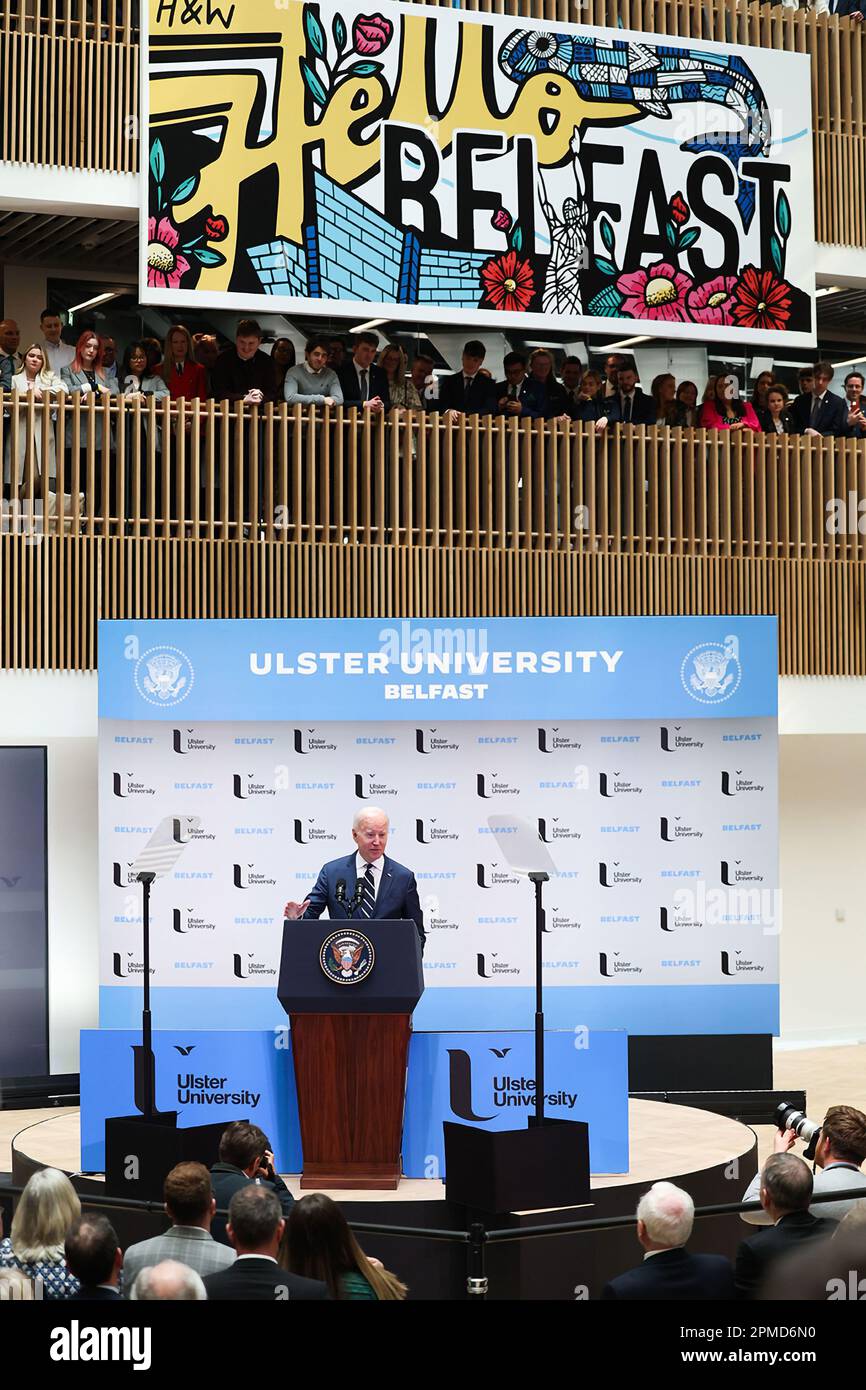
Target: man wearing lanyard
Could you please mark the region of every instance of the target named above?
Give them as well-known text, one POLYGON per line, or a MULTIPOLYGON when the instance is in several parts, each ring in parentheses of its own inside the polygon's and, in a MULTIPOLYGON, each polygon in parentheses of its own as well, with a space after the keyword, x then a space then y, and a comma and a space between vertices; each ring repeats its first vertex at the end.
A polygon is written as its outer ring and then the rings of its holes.
MULTIPOLYGON (((823 1196, 833 1191, 862 1189, 862 1196, 866 1199, 866 1176, 861 1169, 866 1155, 866 1115, 851 1106, 830 1106, 823 1120, 814 1156, 815 1171, 813 1197, 823 1196)), ((843 1200, 814 1203, 809 1209, 814 1216, 830 1218, 839 1222, 857 1199, 849 1198, 843 1200)), ((785 1129, 775 1135, 774 1152, 783 1153, 792 1148, 798 1138, 792 1131, 785 1129)), ((742 1219, 750 1224, 769 1225, 772 1219, 763 1211, 741 1213, 742 1219)), ((753 1181, 741 1200, 748 1202, 759 1200, 760 1180, 759 1175, 753 1181)))
POLYGON ((376 807, 366 807, 355 815, 352 832, 357 852, 324 865, 312 890, 303 903, 289 902, 284 907, 284 918, 289 921, 318 919, 326 909, 330 919, 343 920, 350 919, 361 923, 365 920, 414 920, 424 950, 425 933, 415 877, 412 871, 385 856, 390 820, 384 811, 376 807))

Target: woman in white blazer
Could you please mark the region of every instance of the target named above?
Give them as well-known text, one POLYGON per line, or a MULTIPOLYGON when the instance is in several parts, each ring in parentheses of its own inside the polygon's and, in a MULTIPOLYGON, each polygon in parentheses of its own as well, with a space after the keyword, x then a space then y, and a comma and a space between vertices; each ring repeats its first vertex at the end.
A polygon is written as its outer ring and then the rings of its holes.
MULTIPOLYGON (((103 402, 119 393, 116 379, 106 376, 103 370, 103 340, 91 330, 86 330, 79 338, 73 363, 62 369, 61 380, 66 391, 83 399, 92 393, 97 393, 103 402)), ((114 440, 111 428, 107 429, 100 410, 95 423, 96 478, 93 505, 98 515, 101 511, 101 494, 103 451, 107 441, 108 451, 113 451, 114 440)), ((87 454, 89 435, 88 413, 82 410, 80 428, 79 489, 87 494, 87 454)), ((72 420, 67 418, 66 450, 70 471, 72 468, 72 420)))
POLYGON ((17 459, 15 469, 10 468, 13 430, 10 422, 7 439, 5 481, 11 484, 13 491, 19 490, 25 478, 28 446, 33 460, 34 488, 39 487, 44 471, 52 481, 56 478, 56 451, 55 428, 56 412, 52 410, 47 439, 47 457, 43 460, 43 417, 63 388, 60 378, 51 371, 43 348, 38 344, 32 344, 24 353, 22 371, 12 377, 11 388, 22 396, 32 395, 37 405, 31 416, 29 402, 23 401, 19 407, 17 459))

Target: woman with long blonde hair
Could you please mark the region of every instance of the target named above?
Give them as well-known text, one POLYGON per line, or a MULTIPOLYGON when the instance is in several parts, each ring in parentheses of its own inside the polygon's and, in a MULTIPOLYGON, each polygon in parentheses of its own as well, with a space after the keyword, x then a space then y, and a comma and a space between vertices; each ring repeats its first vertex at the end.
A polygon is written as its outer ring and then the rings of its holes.
POLYGON ((326 1283, 331 1297, 336 1300, 396 1301, 406 1299, 407 1289, 402 1282, 364 1254, 351 1231, 340 1207, 325 1194, 312 1193, 295 1202, 287 1221, 283 1251, 289 1272, 326 1283))
MULTIPOLYGON (((7 482, 11 481, 14 492, 18 490, 24 477, 29 446, 34 463, 34 474, 40 479, 44 470, 42 454, 43 430, 43 413, 63 387, 60 379, 51 369, 42 345, 34 342, 24 351, 22 371, 12 377, 11 389, 23 395, 32 395, 35 402, 44 408, 32 413, 22 405, 19 428, 16 477, 10 480, 8 462, 11 446, 11 427, 7 436, 7 482)), ((50 479, 56 479, 56 444, 53 416, 48 431, 47 473, 50 479)))
POLYGON ((41 1280, 46 1299, 65 1299, 79 1291, 79 1282, 68 1270, 65 1259, 64 1244, 69 1229, 81 1214, 80 1200, 68 1177, 57 1169, 46 1168, 37 1171, 29 1179, 19 1199, 12 1222, 10 1236, 0 1241, 0 1268, 18 1269, 28 1278, 41 1280))
POLYGON ((389 393, 391 405, 416 410, 423 408, 420 396, 408 373, 408 359, 402 348, 396 344, 388 344, 381 351, 378 358, 378 365, 385 371, 389 384, 389 393))

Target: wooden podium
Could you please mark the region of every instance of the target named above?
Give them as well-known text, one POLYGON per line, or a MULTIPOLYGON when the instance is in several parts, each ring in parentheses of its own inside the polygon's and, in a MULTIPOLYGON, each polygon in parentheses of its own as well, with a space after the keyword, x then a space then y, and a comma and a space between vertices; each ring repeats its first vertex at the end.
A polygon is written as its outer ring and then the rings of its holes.
POLYGON ((414 921, 330 920, 285 922, 278 991, 280 1001, 290 1018, 303 1157, 301 1188, 390 1190, 398 1187, 401 1175, 401 1142, 411 1014, 423 991, 420 941, 414 921), (321 966, 323 947, 332 936, 360 934, 373 945, 373 968, 358 982, 340 983, 321 966))

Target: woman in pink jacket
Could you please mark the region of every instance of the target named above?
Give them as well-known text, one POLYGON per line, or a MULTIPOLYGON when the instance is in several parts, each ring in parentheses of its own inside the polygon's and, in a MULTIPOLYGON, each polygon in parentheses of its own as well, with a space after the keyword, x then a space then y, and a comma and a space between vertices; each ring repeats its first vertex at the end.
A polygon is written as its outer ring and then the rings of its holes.
POLYGON ((746 429, 757 433, 761 433, 761 426, 751 402, 742 400, 739 395, 739 383, 735 375, 721 375, 716 378, 712 396, 701 407, 698 423, 700 427, 710 429, 746 429))

